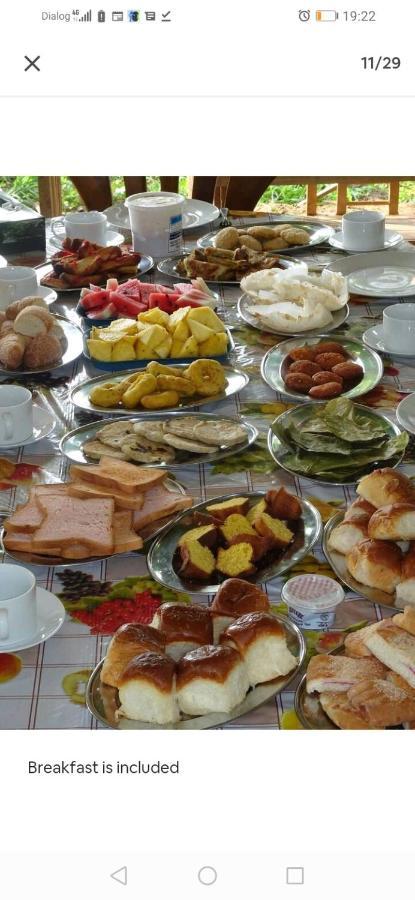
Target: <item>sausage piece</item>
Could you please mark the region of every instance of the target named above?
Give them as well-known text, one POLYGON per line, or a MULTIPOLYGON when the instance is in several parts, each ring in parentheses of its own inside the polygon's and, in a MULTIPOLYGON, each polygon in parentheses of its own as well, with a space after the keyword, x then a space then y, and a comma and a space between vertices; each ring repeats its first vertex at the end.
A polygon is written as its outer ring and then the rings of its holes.
POLYGON ((348 356, 347 352, 342 345, 336 342, 332 341, 324 341, 314 346, 316 355, 323 353, 337 353, 343 356, 343 358, 348 356))
POLYGON ((342 391, 342 385, 337 382, 330 382, 320 385, 314 385, 309 391, 309 396, 317 400, 325 400, 339 395, 342 391))
POLYGON ((363 370, 358 364, 351 362, 346 361, 333 367, 333 373, 346 380, 361 378, 363 374, 363 370))
POLYGON ((318 364, 321 369, 325 370, 332 370, 336 365, 344 363, 344 358, 341 354, 332 352, 318 354, 315 359, 315 363, 318 364))
POLYGON ((319 385, 326 384, 332 382, 337 382, 343 386, 343 380, 340 375, 334 373, 330 371, 320 371, 312 376, 313 385, 319 385))
POLYGON ((311 376, 305 373, 297 372, 287 374, 285 381, 285 386, 291 390, 297 391, 301 393, 307 394, 312 386, 312 381, 311 376))
POLYGON ((318 372, 321 367, 314 362, 309 360, 299 360, 292 363, 289 368, 290 373, 296 372, 306 374, 311 376, 318 372))

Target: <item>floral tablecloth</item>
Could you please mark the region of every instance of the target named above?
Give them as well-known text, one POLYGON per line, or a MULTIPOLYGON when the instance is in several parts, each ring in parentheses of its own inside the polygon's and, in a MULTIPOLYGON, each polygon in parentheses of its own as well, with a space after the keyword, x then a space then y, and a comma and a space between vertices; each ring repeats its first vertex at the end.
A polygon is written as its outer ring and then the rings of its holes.
MULTIPOLYGON (((111 633, 124 619, 126 603, 143 622, 151 621, 154 610, 161 601, 172 596, 149 578, 144 554, 125 554, 97 563, 83 563, 65 570, 45 566, 34 569, 39 585, 59 595, 66 606, 66 620, 60 632, 44 644, 17 654, 0 654, 0 729, 94 729, 101 726, 90 716, 85 704, 84 691, 89 674, 103 655, 111 633)), ((309 480, 291 477, 275 465, 266 448, 266 437, 271 421, 288 407, 283 397, 270 390, 261 379, 260 364, 264 353, 279 341, 274 336, 251 329, 238 319, 236 308, 239 290, 236 286, 220 287, 220 313, 231 329, 235 341, 234 362, 249 374, 250 384, 241 394, 217 405, 206 406, 204 410, 226 415, 238 415, 258 426, 260 436, 253 448, 208 466, 199 465, 175 471, 195 501, 235 491, 264 490, 275 484, 283 484, 318 507, 324 521, 353 498, 353 489, 319 485, 309 480)), ((17 451, 0 455, 0 508, 3 513, 25 497, 32 481, 65 480, 69 462, 59 453, 59 442, 64 433, 89 420, 86 415, 76 413, 69 400, 69 390, 87 376, 100 373, 82 358, 74 364, 49 375, 25 379, 25 385, 35 391, 39 402, 55 413, 56 427, 50 438, 17 451)), ((402 396, 415 390, 415 365, 385 356, 383 382, 358 402, 384 411, 391 418, 402 396)), ((226 726, 232 728, 300 728, 293 709, 295 684, 265 705, 226 726)), ((346 602, 339 608, 335 628, 345 629, 377 619, 388 613, 346 590, 346 602)), ((350 304, 350 317, 342 328, 357 338, 381 317, 385 303, 354 297, 350 304)), ((332 573, 318 546, 290 575, 305 571, 332 573)), ((76 294, 60 294, 56 309, 74 321, 79 321, 75 312, 76 294)), ((282 610, 280 598, 282 579, 276 579, 264 586, 273 604, 282 610)), ((405 472, 415 475, 415 445, 411 438, 404 462, 405 472)), ((331 250, 305 255, 314 265, 330 260, 331 250)), ((319 635, 307 634, 309 650, 315 650, 319 635)), ((153 272, 148 280, 163 280, 153 272)), ((407 243, 407 252, 415 252, 407 243)))

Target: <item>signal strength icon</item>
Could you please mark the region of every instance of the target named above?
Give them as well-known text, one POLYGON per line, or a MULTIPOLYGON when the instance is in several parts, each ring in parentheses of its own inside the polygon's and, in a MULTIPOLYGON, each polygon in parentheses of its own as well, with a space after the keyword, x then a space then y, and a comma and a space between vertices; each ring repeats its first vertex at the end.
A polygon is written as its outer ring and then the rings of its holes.
POLYGON ((80 16, 79 21, 80 22, 91 22, 92 20, 92 10, 88 10, 83 16, 80 16))

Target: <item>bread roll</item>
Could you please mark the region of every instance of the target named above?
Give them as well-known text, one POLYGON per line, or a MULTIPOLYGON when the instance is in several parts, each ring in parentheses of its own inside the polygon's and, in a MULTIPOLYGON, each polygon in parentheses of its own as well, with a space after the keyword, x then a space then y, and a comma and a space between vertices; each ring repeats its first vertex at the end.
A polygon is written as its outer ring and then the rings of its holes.
POLYGON ((0 337, 0 362, 6 369, 15 370, 20 366, 24 357, 26 346, 26 339, 22 336, 13 332, 0 337))
POLYGON ((347 555, 352 550, 354 546, 368 537, 367 520, 358 518, 350 521, 344 521, 334 528, 329 537, 328 546, 332 549, 342 554, 347 555))
POLYGON ((228 578, 221 585, 214 599, 210 609, 213 624, 214 636, 214 643, 218 642, 221 634, 234 620, 247 613, 254 612, 268 612, 270 608, 268 597, 260 588, 239 578, 228 578))
POLYGON ((394 592, 401 579, 401 570, 402 552, 396 544, 379 541, 368 540, 355 545, 352 550, 347 556, 347 569, 354 578, 364 585, 376 588, 390 594, 394 592))
POLYGON ((36 306, 28 306, 18 313, 14 321, 14 330, 18 333, 30 337, 35 337, 39 335, 45 335, 50 327, 53 323, 53 318, 48 311, 36 306))
POLYGON ((234 649, 228 646, 219 646, 208 645, 186 654, 177 665, 177 690, 179 705, 182 712, 188 715, 204 715, 214 712, 230 712, 242 702, 249 688, 249 682, 247 670, 239 653, 234 649))
POLYGON ((213 629, 209 609, 201 605, 170 602, 163 604, 157 609, 152 622, 152 627, 163 632, 165 643, 165 651, 173 660, 178 660, 187 653, 199 647, 213 642, 213 629))
POLYGON ((407 476, 395 469, 387 467, 374 471, 360 480, 357 489, 357 493, 371 504, 377 508, 400 502, 415 502, 415 489, 411 481, 407 476))
POLYGON ((108 647, 106 657, 101 672, 101 682, 117 688, 121 675, 132 659, 144 652, 155 652, 160 654, 164 653, 165 645, 165 639, 161 632, 151 627, 137 623, 122 625, 115 633, 108 647))
POLYGON ((286 633, 281 623, 272 614, 261 612, 255 612, 242 616, 229 626, 221 636, 221 643, 233 647, 238 650, 247 668, 249 680, 252 686, 286 675, 296 667, 297 660, 287 647, 286 633))
POLYGON ((374 540, 401 541, 411 540, 415 539, 415 504, 402 502, 399 502, 377 509, 370 519, 368 525, 368 532, 369 538, 374 540))
POLYGON ((62 357, 62 350, 61 345, 58 339, 52 335, 46 334, 41 334, 36 337, 30 339, 25 351, 24 358, 24 364, 29 368, 37 368, 50 366, 60 361, 62 357))
POLYGON ((346 511, 343 521, 348 521, 361 520, 368 521, 377 508, 363 498, 359 497, 350 505, 346 511))
POLYGON ((240 242, 238 230, 233 227, 227 227, 219 231, 215 237, 215 247, 222 249, 234 250, 240 246, 240 242))
POLYGON ((17 300, 8 306, 6 313, 7 319, 14 320, 21 311, 27 307, 33 307, 35 306, 47 310, 48 306, 45 300, 41 297, 34 296, 30 296, 21 300, 17 300))
POLYGON ((175 723, 180 719, 175 688, 175 663, 166 656, 150 652, 146 652, 136 657, 130 662, 120 678, 119 687, 119 697, 121 705, 118 711, 118 717, 125 717, 129 719, 160 725, 166 725, 175 723))

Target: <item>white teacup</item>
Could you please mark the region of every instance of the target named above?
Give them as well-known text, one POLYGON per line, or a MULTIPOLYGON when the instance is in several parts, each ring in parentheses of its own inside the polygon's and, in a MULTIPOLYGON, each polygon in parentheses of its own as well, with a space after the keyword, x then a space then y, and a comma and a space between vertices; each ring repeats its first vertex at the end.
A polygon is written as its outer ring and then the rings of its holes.
POLYGON ((31 391, 19 385, 0 385, 0 445, 5 446, 18 444, 30 438, 33 434, 33 404, 31 391))
POLYGON ((0 568, 0 651, 6 648, 8 644, 29 640, 35 636, 37 629, 36 581, 32 572, 21 566, 10 564, 2 564, 0 568))
POLYGON ((22 266, 6 266, 0 269, 0 310, 5 310, 10 303, 38 293, 38 285, 37 274, 35 270, 31 268, 22 266))
POLYGON ((415 356, 415 303, 402 303, 386 307, 383 312, 383 335, 385 347, 391 351, 398 351, 402 354, 406 353, 411 356, 415 356))
POLYGON ((372 251, 383 249, 385 238, 385 215, 379 211, 361 210, 357 210, 346 213, 342 219, 343 245, 345 249, 353 252, 372 251))
POLYGON ((134 251, 160 257, 177 254, 181 252, 183 240, 183 224, 182 220, 185 198, 181 195, 175 193, 161 192, 145 192, 132 195, 127 198, 125 202, 129 212, 131 230, 133 237, 133 245, 134 251))
POLYGON ((87 240, 105 247, 106 241, 106 234, 108 227, 107 217, 104 213, 97 211, 81 211, 68 213, 63 217, 54 220, 51 225, 53 234, 61 241, 62 235, 62 225, 67 238, 87 240))

